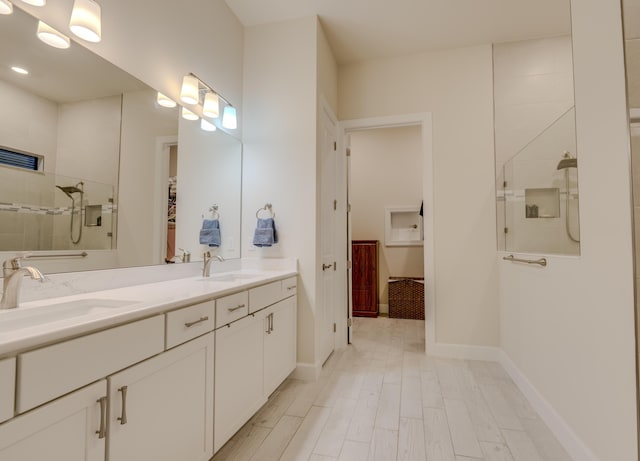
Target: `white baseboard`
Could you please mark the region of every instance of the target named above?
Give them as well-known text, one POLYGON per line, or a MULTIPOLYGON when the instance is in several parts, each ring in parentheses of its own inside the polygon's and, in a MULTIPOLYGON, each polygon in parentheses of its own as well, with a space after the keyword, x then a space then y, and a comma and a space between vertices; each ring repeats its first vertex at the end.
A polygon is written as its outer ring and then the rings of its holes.
POLYGON ((530 403, 554 434, 558 440, 573 459, 584 461, 598 461, 598 458, 594 454, 575 433, 553 407, 539 392, 504 351, 500 349, 500 357, 499 362, 507 372, 530 403))
POLYGON ((319 377, 322 368, 322 364, 314 364, 308 363, 298 362, 295 369, 290 376, 290 378, 302 380, 307 381, 315 381, 319 377))

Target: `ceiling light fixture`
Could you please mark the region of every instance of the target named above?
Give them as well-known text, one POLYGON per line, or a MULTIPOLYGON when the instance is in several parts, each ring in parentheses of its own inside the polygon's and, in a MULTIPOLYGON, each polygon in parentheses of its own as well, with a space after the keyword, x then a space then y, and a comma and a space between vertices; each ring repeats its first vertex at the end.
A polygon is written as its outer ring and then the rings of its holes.
POLYGON ((184 76, 181 90, 181 94, 180 98, 184 103, 193 105, 199 103, 199 85, 197 77, 190 74, 184 76))
POLYGON ((19 74, 26 75, 30 74, 29 73, 29 71, 21 67, 17 66, 12 66, 10 69, 19 74))
POLYGON ((215 125, 204 119, 201 119, 201 128, 202 130, 212 132, 217 130, 217 128, 215 125))
POLYGON ((12 3, 8 0, 0 0, 0 14, 4 15, 8 15, 12 13, 13 11, 13 7, 12 3))
POLYGON ((208 117, 215 118, 219 117, 219 98, 217 94, 212 92, 207 92, 205 96, 203 108, 203 114, 208 117))
POLYGON ((87 41, 96 43, 101 41, 101 8, 99 4, 92 0, 75 0, 69 25, 72 32, 78 37, 87 41))
POLYGON ((229 129, 237 129, 237 118, 236 109, 232 106, 229 105, 224 108, 222 123, 222 127, 229 129))
POLYGON ((157 94, 157 102, 160 106, 168 108, 172 108, 176 107, 177 103, 159 91, 157 94))
POLYGON ((182 107, 182 117, 187 120, 193 121, 198 120, 199 116, 194 113, 188 109, 184 107, 182 107))
POLYGON ((25 3, 35 6, 43 6, 46 4, 46 0, 21 0, 25 3))
POLYGON ((37 28, 37 37, 46 44, 56 48, 62 49, 66 49, 70 47, 70 39, 66 36, 42 21, 39 21, 37 28))

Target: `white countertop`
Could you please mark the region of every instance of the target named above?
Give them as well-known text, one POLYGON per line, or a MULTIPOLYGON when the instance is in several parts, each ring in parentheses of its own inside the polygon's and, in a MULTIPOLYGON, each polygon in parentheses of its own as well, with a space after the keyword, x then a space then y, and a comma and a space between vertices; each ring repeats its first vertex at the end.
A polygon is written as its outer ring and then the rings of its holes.
POLYGON ((0 310, 0 358, 13 356, 22 351, 150 316, 174 309, 209 300, 266 283, 296 275, 295 265, 285 264, 279 266, 273 264, 267 269, 249 265, 240 269, 227 272, 218 272, 206 279, 200 275, 190 277, 88 292, 66 296, 24 302, 16 309, 0 310))

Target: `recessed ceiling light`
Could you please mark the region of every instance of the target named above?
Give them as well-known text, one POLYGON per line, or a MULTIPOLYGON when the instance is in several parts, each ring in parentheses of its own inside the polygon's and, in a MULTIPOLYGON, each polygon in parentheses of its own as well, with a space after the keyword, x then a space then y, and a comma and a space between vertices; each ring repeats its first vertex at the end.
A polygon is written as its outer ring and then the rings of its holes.
POLYGON ((17 73, 25 75, 29 74, 29 71, 21 67, 17 66, 12 66, 11 69, 12 70, 17 73))

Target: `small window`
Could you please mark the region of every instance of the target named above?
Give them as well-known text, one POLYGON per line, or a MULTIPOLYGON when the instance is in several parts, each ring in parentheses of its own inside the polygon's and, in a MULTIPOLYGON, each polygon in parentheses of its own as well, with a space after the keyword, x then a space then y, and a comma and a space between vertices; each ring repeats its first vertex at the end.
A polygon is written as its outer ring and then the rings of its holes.
POLYGON ((41 164, 43 157, 32 154, 18 152, 0 147, 0 165, 15 167, 32 171, 41 171, 41 164))

